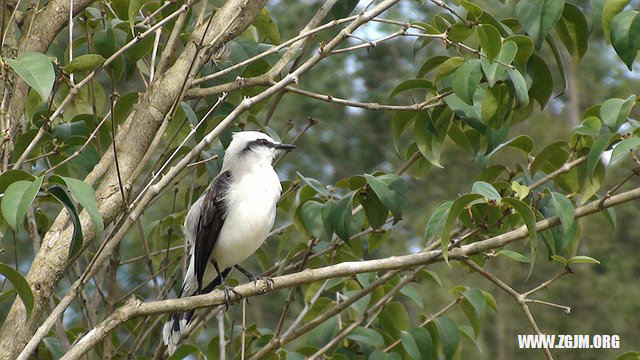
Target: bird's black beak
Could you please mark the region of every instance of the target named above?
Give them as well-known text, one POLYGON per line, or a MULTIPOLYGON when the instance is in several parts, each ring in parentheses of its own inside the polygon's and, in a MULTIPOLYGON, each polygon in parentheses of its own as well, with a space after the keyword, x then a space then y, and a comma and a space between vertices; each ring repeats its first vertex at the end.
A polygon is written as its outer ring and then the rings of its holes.
POLYGON ((275 144, 274 143, 273 148, 280 150, 283 150, 288 151, 292 150, 296 148, 297 147, 291 144, 275 144))

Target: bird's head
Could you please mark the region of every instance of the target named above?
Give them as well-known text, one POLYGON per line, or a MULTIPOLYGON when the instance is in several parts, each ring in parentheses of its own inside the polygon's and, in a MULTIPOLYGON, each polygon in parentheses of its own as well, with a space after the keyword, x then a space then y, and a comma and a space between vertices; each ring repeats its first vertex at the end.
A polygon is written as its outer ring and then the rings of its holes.
POLYGON ((294 145, 280 143, 264 133, 255 131, 243 131, 234 133, 231 142, 226 150, 224 159, 225 167, 229 167, 234 163, 243 164, 243 166, 253 163, 263 165, 265 164, 270 165, 279 152, 295 149, 294 145))

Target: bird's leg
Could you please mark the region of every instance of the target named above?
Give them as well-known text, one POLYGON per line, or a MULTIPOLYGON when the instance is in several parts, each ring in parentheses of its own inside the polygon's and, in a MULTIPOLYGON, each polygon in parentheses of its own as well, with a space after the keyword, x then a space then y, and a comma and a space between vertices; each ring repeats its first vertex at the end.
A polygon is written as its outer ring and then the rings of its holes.
POLYGON ((233 292, 238 298, 242 298, 242 295, 236 291, 235 291, 233 287, 228 284, 222 274, 216 262, 212 260, 212 262, 217 273, 221 280, 221 285, 223 286, 225 294, 225 301, 226 309, 228 309, 230 304, 231 296, 231 292, 233 292))
POLYGON ((274 285, 274 282, 272 278, 267 276, 256 276, 251 273, 239 265, 235 265, 236 269, 237 269, 243 273, 250 281, 254 282, 254 284, 259 280, 264 280, 269 288, 273 289, 274 285))

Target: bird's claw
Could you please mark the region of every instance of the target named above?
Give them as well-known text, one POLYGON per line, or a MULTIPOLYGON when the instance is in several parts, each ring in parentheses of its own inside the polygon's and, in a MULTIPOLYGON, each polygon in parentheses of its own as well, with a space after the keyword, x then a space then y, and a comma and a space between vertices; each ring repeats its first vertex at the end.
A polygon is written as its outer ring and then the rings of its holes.
POLYGON ((226 309, 228 309, 231 303, 231 293, 232 293, 237 297, 242 299, 242 295, 238 292, 231 286, 225 281, 224 280, 222 284, 223 286, 223 290, 225 294, 225 305, 226 309))

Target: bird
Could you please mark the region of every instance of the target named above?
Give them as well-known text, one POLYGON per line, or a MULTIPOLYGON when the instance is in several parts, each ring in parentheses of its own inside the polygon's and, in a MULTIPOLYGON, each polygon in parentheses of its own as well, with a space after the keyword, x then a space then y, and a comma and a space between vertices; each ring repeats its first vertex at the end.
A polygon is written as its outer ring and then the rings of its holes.
MULTIPOLYGON (((183 227, 185 239, 190 248, 190 260, 178 298, 211 292, 216 286, 223 285, 228 305, 231 292, 236 292, 224 279, 234 266, 251 280, 255 281, 259 279, 238 265, 248 258, 263 244, 273 227, 276 214, 276 206, 281 194, 282 189, 278 175, 272 166, 274 158, 280 153, 294 149, 294 145, 281 143, 264 133, 256 131, 241 131, 233 134, 224 156, 221 170, 204 192, 192 205, 186 215, 183 227)), ((171 355, 175 351, 181 336, 191 319, 195 310, 191 310, 183 313, 172 314, 163 327, 163 341, 171 355)))

